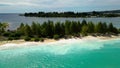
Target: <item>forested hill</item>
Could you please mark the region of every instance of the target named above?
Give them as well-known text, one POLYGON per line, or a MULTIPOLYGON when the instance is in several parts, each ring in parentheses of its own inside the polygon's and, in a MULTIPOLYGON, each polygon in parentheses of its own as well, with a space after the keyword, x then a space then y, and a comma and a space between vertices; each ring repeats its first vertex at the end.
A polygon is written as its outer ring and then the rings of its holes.
POLYGON ((100 11, 103 13, 120 13, 120 10, 112 10, 110 11, 100 11))
POLYGON ((112 10, 110 11, 99 11, 85 12, 70 12, 72 11, 68 12, 43 12, 31 13, 33 12, 28 13, 24 13, 23 16, 30 17, 120 17, 120 10, 112 10))

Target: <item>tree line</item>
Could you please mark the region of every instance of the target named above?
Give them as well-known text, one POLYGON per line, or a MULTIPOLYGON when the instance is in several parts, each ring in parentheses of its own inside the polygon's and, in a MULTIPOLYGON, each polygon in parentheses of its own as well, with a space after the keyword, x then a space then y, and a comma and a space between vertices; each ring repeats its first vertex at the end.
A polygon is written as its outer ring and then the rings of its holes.
POLYGON ((6 30, 7 26, 8 25, 4 23, 0 23, 0 35, 4 37, 5 37, 5 39, 11 40, 16 39, 14 40, 21 39, 25 39, 27 41, 31 40, 31 39, 35 41, 39 41, 39 40, 43 41, 43 38, 55 38, 53 39, 65 38, 78 37, 90 35, 98 36, 99 35, 110 35, 114 34, 114 35, 119 33, 119 29, 118 29, 115 27, 114 27, 112 23, 108 24, 101 22, 99 22, 95 24, 92 22, 88 22, 85 20, 81 21, 83 22, 77 21, 73 21, 57 22, 49 21, 42 23, 43 24, 33 22, 31 25, 26 24, 22 23, 20 25, 16 30, 6 30))
POLYGON ((24 13, 23 15, 27 17, 119 17, 120 15, 120 14, 112 13, 105 13, 93 11, 94 12, 45 12, 31 13, 24 13))

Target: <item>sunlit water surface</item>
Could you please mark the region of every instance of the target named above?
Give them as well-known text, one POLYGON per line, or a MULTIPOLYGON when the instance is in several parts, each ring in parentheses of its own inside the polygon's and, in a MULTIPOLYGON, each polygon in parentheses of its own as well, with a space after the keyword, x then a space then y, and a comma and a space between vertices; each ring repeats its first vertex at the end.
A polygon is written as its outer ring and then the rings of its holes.
POLYGON ((17 46, 16 44, 12 44, 10 45, 8 44, 0 47, 0 68, 120 68, 120 39, 109 40, 105 41, 97 39, 88 39, 78 40, 73 39, 69 40, 65 40, 53 43, 36 45, 30 44, 22 44, 17 46))

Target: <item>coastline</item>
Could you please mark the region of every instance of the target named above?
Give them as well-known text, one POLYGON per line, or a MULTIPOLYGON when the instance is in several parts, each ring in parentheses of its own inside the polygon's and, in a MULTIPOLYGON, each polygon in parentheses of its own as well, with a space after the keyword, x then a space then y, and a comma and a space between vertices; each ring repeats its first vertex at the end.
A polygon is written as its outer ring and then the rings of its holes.
POLYGON ((31 43, 35 43, 40 44, 47 43, 56 42, 58 40, 50 39, 45 39, 44 42, 40 42, 39 40, 39 42, 29 41, 24 41, 22 38, 21 40, 17 40, 7 41, 0 41, 0 46, 7 44, 18 44, 31 43))
POLYGON ((47 44, 61 41, 65 41, 66 40, 66 41, 71 39, 78 40, 82 40, 87 39, 85 40, 97 39, 105 41, 106 40, 111 40, 120 38, 120 35, 116 36, 112 35, 110 37, 106 36, 96 36, 98 37, 90 36, 86 36, 81 38, 77 37, 76 38, 64 39, 63 38, 58 40, 50 39, 45 39, 44 42, 40 42, 39 40, 39 42, 29 41, 25 41, 21 39, 22 40, 18 40, 8 41, 0 41, 0 46, 3 46, 9 44, 17 44, 15 45, 20 44, 20 45, 25 44, 39 44, 37 45, 43 44, 47 44))

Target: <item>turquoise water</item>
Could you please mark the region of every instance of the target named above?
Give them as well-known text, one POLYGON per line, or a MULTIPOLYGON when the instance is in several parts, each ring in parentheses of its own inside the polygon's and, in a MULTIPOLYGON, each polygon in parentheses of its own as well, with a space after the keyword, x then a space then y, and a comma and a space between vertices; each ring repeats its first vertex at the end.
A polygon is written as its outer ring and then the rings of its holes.
POLYGON ((89 40, 76 40, 62 41, 53 43, 45 44, 41 44, 41 46, 36 45, 30 46, 22 46, 16 47, 12 46, 7 48, 6 46, 0 47, 0 68, 120 68, 120 39, 116 39, 112 40, 102 41, 97 39, 91 40, 91 39, 89 40))

